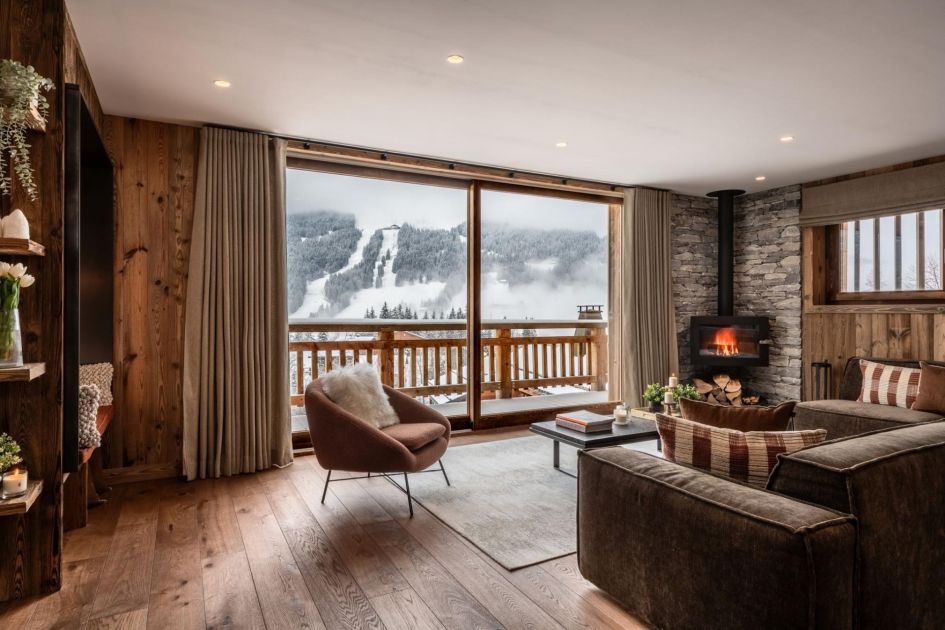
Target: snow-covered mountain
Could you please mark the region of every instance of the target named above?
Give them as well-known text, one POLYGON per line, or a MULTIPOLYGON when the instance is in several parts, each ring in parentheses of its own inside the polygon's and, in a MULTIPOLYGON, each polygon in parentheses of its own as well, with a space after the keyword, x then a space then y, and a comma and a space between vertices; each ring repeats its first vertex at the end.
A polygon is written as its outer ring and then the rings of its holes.
MULTIPOLYGON (((401 305, 417 314, 418 318, 466 308, 466 250, 465 223, 449 229, 423 229, 408 225, 361 225, 353 215, 328 212, 303 214, 290 214, 287 221, 290 318, 324 317, 360 318, 372 310, 377 314, 385 303, 390 307, 401 305)), ((533 228, 525 229, 487 223, 483 227, 483 318, 575 318, 578 304, 607 302, 607 252, 605 239, 589 231, 533 228)))

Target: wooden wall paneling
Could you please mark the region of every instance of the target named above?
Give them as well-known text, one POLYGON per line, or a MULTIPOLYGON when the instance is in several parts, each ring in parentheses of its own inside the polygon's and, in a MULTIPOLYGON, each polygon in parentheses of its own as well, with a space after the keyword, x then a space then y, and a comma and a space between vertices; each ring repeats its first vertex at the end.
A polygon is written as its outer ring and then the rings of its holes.
POLYGON ((872 314, 871 319, 872 339, 871 356, 881 358, 890 358, 888 326, 888 321, 889 315, 885 314, 872 314))
POLYGON ((23 455, 33 477, 44 480, 43 494, 25 516, 0 519, 0 601, 56 590, 61 582, 62 524, 62 423, 63 245, 63 77, 75 70, 63 57, 64 32, 68 21, 63 0, 4 0, 0 5, 0 58, 10 58, 34 66, 38 72, 54 81, 57 89, 48 95, 50 103, 49 118, 45 133, 30 133, 31 157, 38 188, 36 201, 31 200, 16 186, 11 197, 0 197, 0 213, 6 214, 14 208, 21 208, 29 220, 33 238, 46 246, 46 256, 26 261, 30 270, 38 279, 35 286, 23 292, 20 309, 25 358, 29 361, 45 361, 46 374, 31 383, 0 385, 0 430, 10 433, 23 446, 23 455))
POLYGON ((133 479, 135 467, 180 471, 182 439, 182 377, 184 314, 190 238, 195 197, 196 159, 199 132, 197 128, 109 116, 105 118, 105 143, 116 164, 116 322, 116 420, 106 437, 106 467, 123 470, 123 475, 133 479))
POLYGON ((855 356, 872 356, 872 337, 873 332, 872 327, 872 315, 863 313, 859 313, 855 315, 856 321, 856 333, 855 356))
POLYGON ((911 333, 913 348, 913 354, 916 358, 924 360, 931 360, 933 355, 932 338, 932 332, 933 316, 930 314, 910 314, 910 321, 911 333))
POLYGON ((932 355, 932 360, 945 361, 945 314, 936 314, 932 316, 932 331, 931 335, 932 355))

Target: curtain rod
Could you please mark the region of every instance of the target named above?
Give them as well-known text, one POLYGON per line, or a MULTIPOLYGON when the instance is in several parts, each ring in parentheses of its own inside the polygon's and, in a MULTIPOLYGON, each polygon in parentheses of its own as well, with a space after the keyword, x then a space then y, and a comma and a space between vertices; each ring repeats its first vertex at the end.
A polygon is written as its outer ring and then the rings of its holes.
POLYGON ((451 160, 446 158, 400 152, 322 140, 231 125, 208 123, 203 126, 208 127, 266 135, 270 137, 304 144, 315 144, 342 149, 363 151, 411 159, 421 159, 461 165, 476 168, 489 168, 506 170, 524 175, 561 179, 607 187, 616 192, 617 188, 626 190, 633 189, 664 191, 671 192, 667 189, 643 185, 625 184, 590 179, 569 177, 558 174, 545 173, 463 161, 451 160))

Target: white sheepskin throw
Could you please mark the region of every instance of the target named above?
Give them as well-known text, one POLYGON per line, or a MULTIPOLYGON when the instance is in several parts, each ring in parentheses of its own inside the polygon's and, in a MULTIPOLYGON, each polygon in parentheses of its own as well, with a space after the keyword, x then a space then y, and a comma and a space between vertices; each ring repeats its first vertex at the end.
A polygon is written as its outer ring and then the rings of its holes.
POLYGON ((383 389, 378 372, 368 363, 356 363, 332 371, 319 378, 319 382, 328 398, 349 413, 378 428, 382 428, 399 423, 399 419, 391 405, 383 389))
POLYGON ((80 385, 79 390, 79 448, 98 448, 101 444, 101 436, 97 428, 97 413, 99 405, 100 391, 97 385, 80 385))
POLYGON ((113 373, 114 369, 111 363, 80 364, 79 373, 79 380, 80 384, 93 384, 97 386, 100 392, 99 405, 106 406, 113 404, 112 389, 113 373))

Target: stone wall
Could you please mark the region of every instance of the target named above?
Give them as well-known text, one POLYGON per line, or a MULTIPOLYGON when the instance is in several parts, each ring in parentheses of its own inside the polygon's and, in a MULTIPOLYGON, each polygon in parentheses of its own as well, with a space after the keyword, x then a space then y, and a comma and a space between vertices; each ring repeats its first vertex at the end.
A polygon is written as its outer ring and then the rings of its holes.
POLYGON ((718 248, 717 203, 712 198, 673 194, 673 277, 679 351, 680 375, 683 379, 691 376, 689 322, 692 316, 714 315, 717 311, 717 280, 718 248))
POLYGON ((735 311, 737 315, 770 316, 771 331, 770 363, 768 367, 744 368, 740 373, 750 389, 766 398, 769 403, 800 398, 802 369, 801 354, 801 237, 798 223, 801 193, 800 186, 794 185, 746 195, 735 200, 735 311))
MULTIPOLYGON (((800 398, 801 364, 801 333, 800 234, 798 223, 800 204, 800 186, 790 186, 742 196, 735 201, 735 315, 769 316, 771 327, 770 365, 766 367, 729 369, 730 373, 743 379, 747 387, 771 403, 800 398)), ((673 273, 681 378, 693 377, 689 346, 689 320, 691 316, 717 314, 717 270, 718 250, 717 205, 714 199, 682 195, 673 195, 673 273)))

